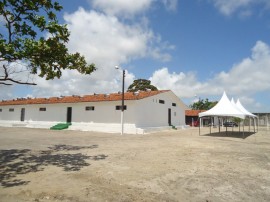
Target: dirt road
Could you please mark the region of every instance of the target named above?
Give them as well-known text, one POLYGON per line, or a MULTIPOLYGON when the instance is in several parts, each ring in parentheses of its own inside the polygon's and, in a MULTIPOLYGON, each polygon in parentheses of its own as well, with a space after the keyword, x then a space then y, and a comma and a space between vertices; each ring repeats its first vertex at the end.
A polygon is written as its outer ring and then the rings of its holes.
POLYGON ((74 202, 93 201, 270 201, 270 134, 267 130, 252 134, 246 133, 247 138, 243 139, 241 134, 229 132, 227 135, 214 133, 208 136, 209 128, 202 129, 202 135, 198 136, 198 129, 175 130, 144 135, 126 135, 71 131, 54 131, 42 129, 12 128, 0 128, 0 201, 6 202, 15 201, 33 201, 37 202, 60 201, 74 202))

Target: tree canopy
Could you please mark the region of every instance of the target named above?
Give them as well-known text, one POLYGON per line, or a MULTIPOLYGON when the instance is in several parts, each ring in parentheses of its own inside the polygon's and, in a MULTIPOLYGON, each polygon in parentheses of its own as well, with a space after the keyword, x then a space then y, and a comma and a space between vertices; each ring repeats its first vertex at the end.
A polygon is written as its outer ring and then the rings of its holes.
POLYGON ((190 105, 190 108, 194 110, 208 110, 215 106, 218 102, 217 101, 211 102, 206 98, 205 100, 203 99, 199 99, 199 101, 195 102, 194 103, 190 105))
POLYGON ((153 91, 157 91, 159 89, 153 85, 152 85, 150 80, 142 79, 136 79, 138 80, 134 80, 132 84, 129 86, 127 91, 130 92, 135 92, 140 90, 141 91, 145 91, 149 89, 153 91))
POLYGON ((15 83, 31 85, 35 85, 36 84, 27 80, 25 81, 18 77, 22 70, 16 69, 16 65, 19 63, 25 67, 24 71, 26 71, 30 74, 37 74, 41 77, 44 77, 48 80, 56 78, 60 78, 64 69, 73 69, 78 71, 83 74, 90 74, 96 69, 94 64, 88 65, 84 57, 78 53, 69 53, 66 45, 69 40, 70 33, 69 32, 66 25, 59 24, 55 13, 61 11, 62 7, 59 3, 52 0, 0 0, 0 21, 1 25, 0 34, 0 84, 5 85, 11 85, 15 83))

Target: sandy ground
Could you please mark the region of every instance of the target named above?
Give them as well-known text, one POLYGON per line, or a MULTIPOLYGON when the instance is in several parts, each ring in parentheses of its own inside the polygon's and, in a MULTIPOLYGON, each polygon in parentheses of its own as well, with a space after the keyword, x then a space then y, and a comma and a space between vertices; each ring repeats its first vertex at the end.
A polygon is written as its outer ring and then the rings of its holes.
POLYGON ((6 202, 13 201, 33 201, 37 202, 60 201, 153 201, 270 201, 270 131, 262 130, 255 134, 247 133, 244 139, 238 133, 218 134, 207 135, 210 128, 204 128, 200 137, 198 133, 198 128, 194 128, 182 130, 175 130, 144 135, 126 135, 71 131, 53 131, 42 129, 10 128, 0 128, 0 201, 6 202))

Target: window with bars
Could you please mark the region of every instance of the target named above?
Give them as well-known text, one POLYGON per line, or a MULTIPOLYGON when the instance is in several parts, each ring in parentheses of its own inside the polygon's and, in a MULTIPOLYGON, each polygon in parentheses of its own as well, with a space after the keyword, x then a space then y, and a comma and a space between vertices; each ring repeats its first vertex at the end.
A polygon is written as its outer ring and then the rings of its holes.
POLYGON ((161 104, 165 104, 165 101, 163 100, 159 100, 160 105, 161 104))
MULTIPOLYGON (((117 105, 116 108, 116 110, 121 110, 122 108, 122 106, 121 105, 117 105)), ((127 106, 125 104, 124 106, 124 110, 127 110, 127 106)))
POLYGON ((95 107, 93 106, 86 106, 85 109, 87 111, 94 111, 95 109, 95 107))

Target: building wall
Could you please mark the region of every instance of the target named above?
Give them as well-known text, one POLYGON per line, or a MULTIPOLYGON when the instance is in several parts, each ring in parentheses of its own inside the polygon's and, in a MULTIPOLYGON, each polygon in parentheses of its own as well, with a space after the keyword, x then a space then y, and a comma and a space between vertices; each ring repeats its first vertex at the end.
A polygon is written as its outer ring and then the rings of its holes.
POLYGON ((18 106, 14 105, 16 106, 1 106, 0 109, 1 109, 0 112, 0 120, 20 120, 20 118, 21 110, 22 106, 18 106), (10 112, 9 109, 14 109, 14 111, 10 112))
POLYGON ((270 113, 255 113, 253 114, 257 115, 258 119, 258 125, 261 126, 265 126, 269 127, 270 125, 270 113))
MULTIPOLYGON (((109 102, 99 102, 85 103, 81 103, 73 104, 74 109, 75 109, 72 120, 75 122, 86 122, 105 123, 118 123, 120 122, 121 114, 121 110, 116 110, 116 106, 122 105, 120 101, 111 101, 109 102), (94 106, 96 110, 92 111, 86 111, 85 108, 87 106, 94 106)), ((125 105, 127 105, 127 110, 125 110, 125 123, 134 123, 134 103, 135 105, 134 101, 127 101, 126 100, 125 105)))
MULTIPOLYGON (((72 123, 94 123, 120 124, 121 116, 121 110, 116 110, 116 105, 121 106, 121 101, 105 101, 103 102, 94 102, 72 103, 50 104, 15 105, 11 106, 0 106, 1 111, 0 114, 0 120, 13 121, 20 121, 21 113, 21 108, 25 108, 25 122, 66 122, 67 118, 67 108, 72 106, 72 123), (85 107, 94 107, 94 110, 86 111, 85 107), (14 112, 9 112, 9 108, 14 108, 14 112), (46 111, 40 111, 40 108, 46 108, 46 111)), ((150 127, 161 127, 168 126, 168 109, 171 109, 171 125, 177 126, 181 126, 185 125, 185 111, 186 107, 182 101, 170 91, 162 93, 150 97, 139 100, 126 100, 124 104, 128 106, 124 113, 124 120, 125 124, 134 124, 137 128, 150 127), (159 103, 160 99, 164 101, 164 103, 159 103), (172 106, 173 102, 177 106, 172 106)))
MULTIPOLYGON (((1 106, 2 112, 0 112, 0 120, 7 120, 20 121, 21 115, 21 108, 25 108, 25 121, 37 121, 60 122, 66 122, 67 118, 67 108, 72 106, 72 122, 83 122, 106 123, 116 123, 120 122, 121 110, 116 110, 116 105, 121 105, 121 102, 117 101, 113 101, 109 102, 96 102, 74 103, 49 104, 37 105, 39 104, 27 105, 1 106), (94 110, 86 111, 85 109, 87 106, 94 107, 94 110), (13 112, 9 112, 9 108, 13 108, 14 110, 13 112), (40 111, 40 108, 46 108, 46 111, 40 111)), ((134 115, 134 101, 126 101, 124 105, 127 105, 127 110, 125 110, 125 123, 134 123, 135 120, 134 115)))
POLYGON ((168 126, 168 109, 171 109, 171 124, 175 126, 184 125, 185 125, 185 110, 186 106, 181 101, 178 97, 177 97, 171 92, 167 92, 143 99, 138 101, 136 112, 136 125, 139 127, 149 127, 168 126), (163 100, 164 104, 160 103, 159 104, 159 100, 163 100), (172 106, 172 102, 176 104, 176 106, 172 106))

